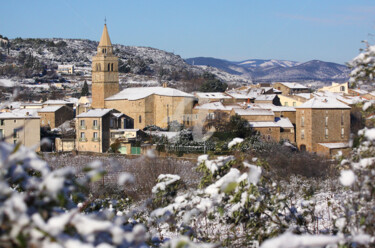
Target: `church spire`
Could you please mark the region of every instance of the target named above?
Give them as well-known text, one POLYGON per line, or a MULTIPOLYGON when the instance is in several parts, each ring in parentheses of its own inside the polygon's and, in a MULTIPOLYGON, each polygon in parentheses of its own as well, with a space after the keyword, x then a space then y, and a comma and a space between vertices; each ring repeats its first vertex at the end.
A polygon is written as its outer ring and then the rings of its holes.
POLYGON ((103 31, 99 45, 99 47, 108 47, 112 46, 110 38, 108 33, 107 26, 108 25, 104 24, 104 28, 103 31))

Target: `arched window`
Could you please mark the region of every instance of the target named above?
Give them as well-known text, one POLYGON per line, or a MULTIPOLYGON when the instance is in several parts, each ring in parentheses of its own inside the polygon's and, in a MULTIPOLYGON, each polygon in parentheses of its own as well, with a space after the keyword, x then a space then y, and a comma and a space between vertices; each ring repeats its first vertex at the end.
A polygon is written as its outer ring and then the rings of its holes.
POLYGON ((108 71, 110 71, 110 64, 108 64, 108 71))

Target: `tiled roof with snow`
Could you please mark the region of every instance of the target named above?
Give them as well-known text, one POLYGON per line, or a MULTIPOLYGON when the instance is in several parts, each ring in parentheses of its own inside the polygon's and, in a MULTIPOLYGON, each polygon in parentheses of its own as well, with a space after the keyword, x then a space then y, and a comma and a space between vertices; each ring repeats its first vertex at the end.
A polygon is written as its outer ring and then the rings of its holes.
POLYGON ((256 115, 270 115, 274 116, 274 115, 273 111, 265 109, 261 109, 257 108, 249 109, 250 108, 246 109, 234 109, 234 112, 239 115, 241 116, 256 115))
POLYGON ((36 111, 34 111, 27 109, 16 109, 10 112, 4 112, 0 113, 0 119, 37 119, 41 117, 37 116, 36 111))
POLYGON ((236 99, 243 99, 245 100, 250 99, 254 99, 257 95, 258 97, 258 94, 254 92, 250 92, 249 94, 240 92, 236 92, 230 91, 225 93, 227 93, 227 94, 236 99))
POLYGON ((318 144, 326 147, 332 149, 336 149, 347 148, 351 147, 349 145, 349 143, 318 143, 318 144))
POLYGON ((196 97, 201 98, 210 98, 217 99, 228 98, 232 98, 224 93, 218 92, 197 92, 195 93, 196 97))
POLYGON ((40 103, 37 103, 33 102, 31 103, 21 103, 20 106, 41 106, 44 104, 40 103))
POLYGON ((251 128, 252 127, 256 128, 265 127, 278 127, 280 126, 275 123, 276 122, 270 121, 263 121, 259 122, 248 122, 251 128))
POLYGON ((50 104, 55 105, 61 105, 70 104, 72 103, 64 100, 48 100, 43 103, 44 104, 48 104, 46 105, 50 104))
POLYGON ((308 89, 307 87, 299 83, 291 82, 282 82, 284 83, 280 83, 287 87, 291 89, 308 89))
POLYGON ((327 109, 349 109, 351 108, 347 105, 337 100, 336 98, 332 97, 317 97, 313 98, 299 106, 294 108, 308 108, 327 109))
POLYGON ((136 87, 132 88, 129 88, 125 89, 118 93, 110 97, 106 98, 106 100, 137 100, 142 99, 154 94, 157 95, 163 96, 182 97, 187 97, 194 98, 194 96, 190 94, 183 92, 179 90, 167 87, 136 87))
POLYGON ((312 97, 310 93, 296 93, 298 94, 294 94, 294 95, 307 99, 311 99, 311 97, 312 97))
POLYGON ((287 118, 280 117, 276 117, 275 120, 276 124, 281 127, 284 128, 294 128, 294 127, 290 120, 287 118))
POLYGON ((241 108, 237 105, 224 105, 220 102, 209 102, 211 103, 207 103, 200 105, 198 105, 194 107, 195 109, 210 110, 219 110, 230 111, 234 108, 241 108))
POLYGON ((109 113, 109 112, 113 110, 114 109, 91 109, 87 112, 82 113, 76 117, 78 118, 95 117, 102 117, 109 113))
POLYGON ((273 111, 276 112, 294 112, 297 110, 293 107, 289 106, 277 106, 273 104, 269 103, 257 103, 252 105, 255 106, 253 107, 258 106, 260 108, 264 109, 268 109, 273 111))
POLYGON ((360 89, 349 89, 352 91, 357 93, 361 95, 367 94, 368 92, 368 91, 360 89))
POLYGON ((277 94, 263 94, 265 95, 260 95, 255 98, 256 101, 271 101, 275 99, 276 95, 277 94))
POLYGON ((55 112, 64 106, 48 106, 44 108, 38 110, 38 112, 55 112))

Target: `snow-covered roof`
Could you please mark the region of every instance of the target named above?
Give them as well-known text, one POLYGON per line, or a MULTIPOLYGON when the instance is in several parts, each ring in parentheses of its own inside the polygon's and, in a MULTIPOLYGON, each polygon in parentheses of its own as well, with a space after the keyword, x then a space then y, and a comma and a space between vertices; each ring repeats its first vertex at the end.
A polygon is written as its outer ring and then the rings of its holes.
POLYGON ((46 104, 49 105, 47 104, 54 105, 62 105, 71 104, 73 103, 63 100, 48 100, 46 101, 42 104, 46 104))
POLYGON ((277 94, 263 94, 265 95, 260 95, 255 98, 256 101, 271 101, 275 99, 276 95, 277 94))
POLYGON ((44 104, 42 103, 37 103, 33 102, 31 103, 21 103, 20 106, 41 106, 44 104))
POLYGON ((36 119, 40 118, 36 113, 35 111, 31 111, 27 109, 16 109, 10 112, 4 112, 0 113, 0 119, 26 119, 24 118, 31 119, 36 119))
POLYGON ((215 99, 232 98, 224 93, 220 92, 197 92, 195 93, 196 97, 201 98, 208 98, 215 99))
POLYGON ((121 113, 113 113, 114 116, 118 118, 123 116, 125 114, 121 113))
POLYGON ((220 102, 210 102, 212 103, 207 103, 200 105, 195 106, 194 108, 196 109, 213 110, 217 110, 230 111, 234 108, 240 108, 240 106, 236 105, 224 105, 220 102))
POLYGON ((112 129, 114 130, 110 130, 113 132, 137 132, 141 129, 112 129))
POLYGON ((368 94, 368 91, 360 89, 349 89, 352 91, 357 93, 361 95, 368 94))
POLYGON ((260 122, 248 122, 250 126, 255 128, 264 127, 279 127, 279 125, 272 121, 264 121, 260 122))
POLYGON ((259 94, 252 92, 249 94, 239 92, 235 92, 231 91, 230 92, 226 92, 227 94, 236 99, 244 99, 244 100, 256 98, 255 97, 259 94))
POLYGON ((89 112, 81 113, 81 114, 76 117, 78 118, 95 117, 102 117, 109 113, 109 112, 113 110, 114 109, 91 109, 89 110, 87 111, 89 112))
POLYGON ((142 99, 154 94, 157 95, 163 96, 180 97, 189 97, 194 98, 194 96, 190 94, 183 92, 179 90, 167 87, 136 87, 132 88, 129 88, 125 89, 118 93, 110 97, 106 98, 106 100, 137 100, 142 99))
POLYGON ((147 134, 152 135, 161 136, 165 136, 169 139, 167 140, 173 140, 171 139, 177 138, 180 132, 176 132, 160 131, 146 131, 147 134))
POLYGON ((293 124, 291 122, 288 118, 279 117, 275 117, 275 121, 277 125, 283 128, 294 128, 293 124))
POLYGON ((270 115, 274 116, 274 115, 273 111, 265 109, 255 108, 250 108, 246 109, 234 109, 234 112, 239 115, 241 116, 256 115, 270 115))
POLYGON ((294 94, 294 95, 307 99, 311 99, 311 97, 312 97, 310 93, 296 93, 298 94, 294 94))
POLYGON ((312 108, 331 109, 349 109, 351 108, 347 105, 337 100, 336 98, 332 97, 315 97, 297 107, 294 108, 312 108))
POLYGON ((349 143, 345 142, 343 143, 318 143, 318 144, 326 147, 330 149, 336 149, 347 148, 351 147, 349 145, 349 143))
POLYGON ((55 112, 64 106, 48 106, 44 108, 38 110, 38 112, 55 112))
POLYGON ((282 82, 284 83, 280 83, 287 87, 291 89, 308 89, 307 87, 299 83, 291 82, 282 82))
POLYGON ((273 104, 269 103, 257 103, 252 105, 253 107, 258 106, 259 108, 273 110, 271 111, 278 112, 294 112, 297 110, 293 107, 289 106, 277 106, 273 104))

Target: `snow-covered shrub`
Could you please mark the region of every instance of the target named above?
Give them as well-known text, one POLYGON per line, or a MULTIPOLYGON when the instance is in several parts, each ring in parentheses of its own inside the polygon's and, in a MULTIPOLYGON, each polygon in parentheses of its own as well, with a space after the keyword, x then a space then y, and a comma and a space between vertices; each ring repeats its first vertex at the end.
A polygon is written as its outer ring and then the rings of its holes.
POLYGON ((157 183, 152 189, 152 193, 154 194, 153 204, 153 208, 156 208, 163 207, 171 202, 176 195, 177 191, 181 185, 181 180, 180 176, 176 175, 168 174, 162 174, 158 176, 157 183))
POLYGON ((359 84, 357 85, 372 83, 374 82, 375 70, 375 45, 369 45, 367 41, 365 41, 366 47, 362 53, 361 53, 350 62, 349 65, 352 69, 349 82, 359 84))
POLYGON ((0 219, 1 227, 0 238, 2 247, 74 247, 78 246, 87 247, 115 247, 119 246, 126 247, 138 247, 144 245, 147 238, 144 227, 139 225, 131 226, 126 226, 124 220, 111 214, 95 212, 88 214, 81 213, 82 207, 90 202, 81 191, 88 183, 99 179, 103 173, 100 163, 92 163, 87 167, 85 176, 76 180, 72 169, 64 168, 51 171, 46 162, 39 159, 34 151, 20 146, 14 146, 1 142, 0 147, 0 219), (81 207, 77 206, 76 201, 82 202, 81 207))

